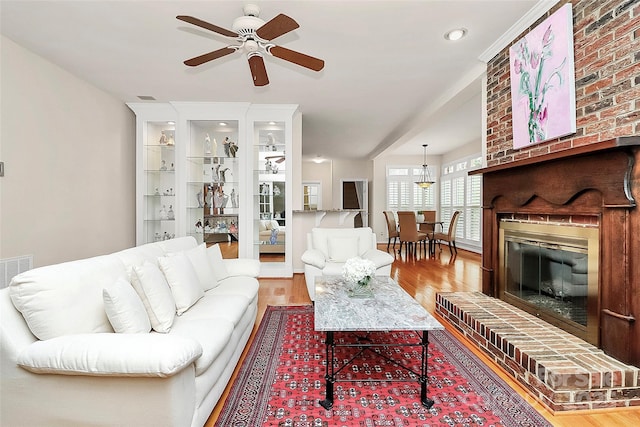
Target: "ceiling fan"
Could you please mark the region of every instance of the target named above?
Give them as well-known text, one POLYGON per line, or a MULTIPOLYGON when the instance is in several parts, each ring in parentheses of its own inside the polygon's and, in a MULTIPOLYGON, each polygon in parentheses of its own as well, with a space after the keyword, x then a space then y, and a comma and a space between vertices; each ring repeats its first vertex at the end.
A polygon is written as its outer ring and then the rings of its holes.
POLYGON ((324 66, 324 61, 314 57, 273 44, 270 41, 299 27, 297 22, 284 14, 280 14, 266 23, 258 17, 260 10, 256 5, 248 4, 243 8, 244 16, 235 19, 232 26, 233 31, 220 27, 191 16, 180 15, 175 18, 224 36, 236 39, 239 45, 232 45, 183 61, 186 66, 197 66, 233 53, 239 50, 246 52, 253 80, 254 86, 264 86, 270 84, 262 55, 267 54, 315 71, 321 71, 324 66))

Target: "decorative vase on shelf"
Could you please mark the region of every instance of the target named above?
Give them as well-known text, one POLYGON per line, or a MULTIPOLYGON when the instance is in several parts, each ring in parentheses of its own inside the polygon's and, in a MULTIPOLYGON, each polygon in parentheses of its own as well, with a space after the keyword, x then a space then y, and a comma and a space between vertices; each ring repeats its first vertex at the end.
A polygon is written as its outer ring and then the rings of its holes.
POLYGON ((206 155, 207 154, 211 154, 212 150, 212 145, 210 137, 208 133, 207 133, 205 137, 204 150, 206 155))

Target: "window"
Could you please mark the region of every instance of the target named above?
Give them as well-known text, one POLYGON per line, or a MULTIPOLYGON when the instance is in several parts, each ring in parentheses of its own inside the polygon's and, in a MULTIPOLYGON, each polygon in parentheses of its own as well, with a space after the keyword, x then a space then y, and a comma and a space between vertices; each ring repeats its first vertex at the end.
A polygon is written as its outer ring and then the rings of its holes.
MULTIPOLYGON (((434 194, 437 183, 426 189, 417 186, 415 182, 421 179, 422 168, 412 167, 387 167, 387 209, 392 211, 405 210, 412 210, 416 211, 423 210, 435 210, 435 198, 434 194)), ((433 170, 430 168, 431 175, 434 176, 433 170)))
POLYGON ((478 175, 468 175, 468 171, 482 166, 482 156, 471 156, 443 166, 443 173, 440 184, 440 198, 441 202, 440 213, 440 220, 444 222, 445 232, 453 214, 457 210, 461 212, 456 231, 456 237, 457 241, 473 247, 480 248, 481 244, 481 203, 482 177, 478 175))
POLYGON ((317 210, 321 209, 321 182, 303 182, 303 210, 317 210))

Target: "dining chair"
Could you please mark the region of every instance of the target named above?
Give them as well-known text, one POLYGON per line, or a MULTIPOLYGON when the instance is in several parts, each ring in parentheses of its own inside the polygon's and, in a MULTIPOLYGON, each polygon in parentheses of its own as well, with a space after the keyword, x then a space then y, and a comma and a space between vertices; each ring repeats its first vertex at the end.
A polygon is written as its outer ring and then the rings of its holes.
POLYGON ((436 211, 434 210, 430 210, 426 211, 423 211, 424 219, 425 222, 435 222, 436 220, 436 211))
POLYGON ((436 228, 439 224, 441 232, 442 230, 443 223, 436 221, 436 210, 429 210, 427 211, 422 211, 424 218, 423 222, 419 226, 419 231, 426 233, 429 245, 429 254, 434 256, 435 250, 435 242, 433 238, 433 234, 437 231, 436 228))
POLYGON ((441 232, 434 233, 433 238, 435 242, 437 242, 441 251, 441 242, 448 242, 449 248, 451 255, 456 254, 457 254, 456 239, 456 230, 458 222, 459 216, 462 213, 459 211, 455 211, 452 217, 448 228, 447 233, 441 232))
POLYGON ((399 232, 400 246, 399 252, 401 252, 403 243, 405 243, 407 252, 410 252, 419 245, 422 245, 424 253, 426 254, 426 246, 428 234, 418 231, 416 213, 413 211, 398 211, 399 232))
POLYGON ((388 232, 388 237, 387 252, 389 251, 389 247, 392 237, 394 242, 392 247, 395 249, 396 242, 399 236, 398 226, 393 211, 383 211, 386 220, 388 232))

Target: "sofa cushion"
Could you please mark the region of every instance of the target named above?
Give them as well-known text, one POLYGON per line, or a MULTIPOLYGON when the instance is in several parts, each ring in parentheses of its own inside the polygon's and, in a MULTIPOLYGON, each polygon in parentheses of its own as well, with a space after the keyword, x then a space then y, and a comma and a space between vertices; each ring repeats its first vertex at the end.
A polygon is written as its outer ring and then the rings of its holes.
POLYGON ((204 291, 211 289, 217 286, 217 279, 206 251, 206 243, 202 243, 197 247, 184 251, 192 264, 197 275, 200 283, 204 291))
POLYGON ((344 262, 351 258, 357 257, 359 254, 359 237, 340 237, 332 236, 328 238, 328 248, 329 260, 332 262, 344 262))
POLYGON ((220 248, 218 244, 214 244, 206 249, 209 260, 215 275, 218 282, 224 279, 229 276, 220 248))
POLYGON ((157 265, 147 261, 142 266, 133 266, 132 285, 140 297, 144 305, 150 320, 151 326, 155 331, 163 333, 169 332, 173 323, 175 317, 176 309, 171 290, 164 275, 157 265))
POLYGON ((185 313, 183 317, 191 320, 196 319, 209 319, 216 318, 227 321, 233 324, 234 326, 238 324, 244 315, 250 303, 249 298, 239 295, 233 295, 215 294, 210 291, 205 294, 205 297, 199 300, 190 310, 185 313))
POLYGON ((329 238, 340 237, 353 237, 358 238, 358 255, 362 254, 369 249, 376 247, 375 242, 375 235, 370 227, 350 228, 322 228, 316 227, 311 230, 311 240, 313 248, 321 251, 328 260, 330 256, 328 244, 329 238))
POLYGON ((83 333, 112 332, 113 330, 104 309, 102 291, 104 287, 113 283, 119 278, 126 278, 127 274, 123 263, 119 258, 112 256, 101 256, 33 269, 13 277, 9 291, 14 306, 20 311, 31 331, 38 338, 44 340, 70 334, 83 333))
POLYGON ((114 283, 106 286, 103 290, 103 299, 106 313, 113 328, 118 333, 148 333, 151 329, 150 321, 143 303, 138 295, 129 282, 122 278, 118 278, 114 283))
POLYGON ((181 315, 200 299, 204 296, 204 291, 192 263, 184 252, 181 252, 158 258, 159 265, 166 278, 171 290, 175 303, 177 314, 181 315))
POLYGON ((231 276, 220 282, 219 286, 207 292, 207 295, 239 295, 247 298, 251 303, 258 297, 259 281, 255 278, 251 277, 231 276))
POLYGON ((195 368, 196 376, 198 376, 207 370, 225 348, 231 338, 234 328, 232 323, 219 318, 203 318, 193 319, 188 316, 182 316, 176 320, 170 334, 187 337, 196 341, 200 344, 203 350, 201 356, 195 360, 195 368))
POLYGON ((103 333, 101 334, 81 334, 64 336, 44 341, 36 341, 24 349, 17 357, 17 364, 31 372, 72 375, 169 377, 187 367, 202 354, 202 346, 195 340, 187 337, 153 333, 145 334, 125 334, 103 333))

